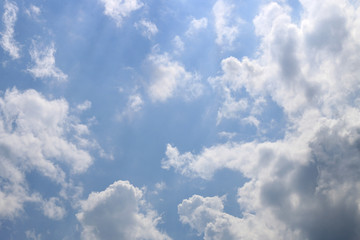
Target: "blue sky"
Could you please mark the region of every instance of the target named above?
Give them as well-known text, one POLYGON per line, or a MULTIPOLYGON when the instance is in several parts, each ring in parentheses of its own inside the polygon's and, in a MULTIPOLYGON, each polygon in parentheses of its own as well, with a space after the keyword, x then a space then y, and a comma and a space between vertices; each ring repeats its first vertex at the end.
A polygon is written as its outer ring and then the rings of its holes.
POLYGON ((85 1, 1 0, 0 5, 0 229, 0 239, 207 239, 360 239, 360 185, 359 181, 360 101, 360 54, 360 3, 355 0, 327 0, 323 1, 295 0, 264 0, 246 1, 224 0, 199 1, 89 0, 85 1))

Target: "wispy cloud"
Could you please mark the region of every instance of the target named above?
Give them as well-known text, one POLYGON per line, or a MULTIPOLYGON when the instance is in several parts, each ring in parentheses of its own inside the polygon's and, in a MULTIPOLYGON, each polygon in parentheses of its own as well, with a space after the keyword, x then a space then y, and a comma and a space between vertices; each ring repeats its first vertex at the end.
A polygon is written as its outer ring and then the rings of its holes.
POLYGON ((55 55, 54 57, 56 51, 54 42, 47 46, 37 41, 33 41, 32 46, 29 53, 30 53, 31 58, 34 63, 31 67, 26 70, 36 78, 39 78, 45 80, 47 79, 54 80, 57 82, 63 82, 67 81, 68 76, 61 71, 55 64, 55 55))
POLYGON ((140 31, 143 36, 148 38, 149 39, 150 39, 157 34, 158 30, 157 26, 152 22, 144 19, 139 20, 141 21, 135 23, 134 26, 140 31))
POLYGON ((17 42, 15 41, 14 36, 14 29, 17 18, 18 7, 17 7, 16 3, 12 2, 10 2, 6 0, 4 5, 4 9, 5 11, 2 18, 4 26, 4 30, 1 34, 1 41, 0 43, 3 49, 14 59, 16 59, 20 57, 20 49, 17 42))

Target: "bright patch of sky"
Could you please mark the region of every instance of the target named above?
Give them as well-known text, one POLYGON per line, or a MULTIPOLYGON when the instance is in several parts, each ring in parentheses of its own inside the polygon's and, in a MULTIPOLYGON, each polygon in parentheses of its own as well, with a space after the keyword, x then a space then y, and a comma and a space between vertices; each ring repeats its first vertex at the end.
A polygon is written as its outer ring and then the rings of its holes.
POLYGON ((0 0, 0 239, 126 239, 266 239, 360 239, 360 67, 360 3, 354 0, 264 0, 246 1, 224 0, 198 1, 108 0, 78 1, 0 0))

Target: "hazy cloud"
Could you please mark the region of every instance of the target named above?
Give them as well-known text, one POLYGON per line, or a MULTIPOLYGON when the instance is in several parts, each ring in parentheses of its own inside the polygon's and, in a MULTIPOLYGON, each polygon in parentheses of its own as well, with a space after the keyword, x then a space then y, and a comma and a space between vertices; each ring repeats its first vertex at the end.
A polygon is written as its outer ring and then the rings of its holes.
POLYGON ((157 26, 153 23, 150 21, 143 19, 139 20, 141 21, 135 23, 134 26, 141 32, 143 36, 148 38, 149 39, 150 39, 157 34, 158 30, 157 26))
POLYGON ((203 29, 207 28, 208 22, 207 18, 203 17, 204 18, 196 19, 194 17, 190 23, 189 27, 185 34, 188 36, 192 36, 193 35, 200 30, 203 29))

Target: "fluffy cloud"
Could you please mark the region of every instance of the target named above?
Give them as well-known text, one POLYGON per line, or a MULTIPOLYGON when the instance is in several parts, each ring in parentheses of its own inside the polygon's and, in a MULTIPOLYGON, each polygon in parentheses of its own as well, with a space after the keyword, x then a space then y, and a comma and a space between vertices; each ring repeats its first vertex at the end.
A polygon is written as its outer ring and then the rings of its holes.
POLYGON ((32 74, 36 78, 47 79, 49 78, 57 81, 58 82, 62 82, 67 81, 68 76, 61 71, 55 64, 55 57, 54 55, 56 51, 55 48, 54 43, 52 43, 48 46, 43 45, 38 42, 34 41, 32 43, 32 47, 30 50, 30 54, 31 58, 34 63, 32 67, 27 69, 28 72, 32 74))
POLYGON ((135 25, 136 29, 140 30, 143 36, 148 38, 149 39, 155 35, 157 34, 158 30, 157 26, 153 23, 150 21, 143 19, 142 18, 139 22, 135 23, 135 25))
POLYGON ((17 17, 18 8, 16 4, 17 3, 6 1, 5 0, 4 9, 5 11, 2 18, 4 25, 5 29, 4 30, 1 34, 1 38, 0 43, 2 48, 7 52, 8 52, 13 59, 16 59, 20 57, 20 49, 17 42, 14 39, 14 28, 17 17))
POLYGON ((93 148, 94 142, 87 137, 87 125, 79 123, 76 117, 69 114, 69 105, 64 99, 48 100, 35 90, 29 90, 22 92, 15 89, 5 91, 4 96, 0 98, 0 150, 1 154, 0 161, 0 218, 13 218, 19 215, 23 209, 23 204, 27 202, 36 202, 41 204, 45 215, 54 219, 61 219, 65 213, 58 198, 51 198, 47 201, 34 189, 30 189, 26 180, 27 174, 39 174, 47 178, 61 188, 59 195, 63 198, 73 197, 68 193, 72 192, 76 195, 77 189, 68 179, 66 169, 70 169, 72 174, 78 174, 84 172, 92 164, 93 160, 88 151, 93 148))
POLYGON ((151 54, 147 59, 146 64, 149 69, 150 75, 150 84, 148 87, 148 93, 153 102, 158 101, 162 102, 176 95, 180 95, 186 99, 192 99, 197 97, 202 94, 202 86, 199 80, 199 76, 195 73, 187 72, 183 66, 178 62, 171 59, 169 55, 165 53, 161 55, 159 54, 151 54))
POLYGON ((207 28, 208 22, 206 17, 198 19, 193 18, 188 29, 185 34, 188 36, 192 36, 193 35, 200 30, 203 29, 207 28))
POLYGON ((65 216, 66 212, 66 211, 62 206, 58 206, 61 205, 58 203, 61 201, 57 198, 53 197, 48 200, 49 201, 44 201, 43 205, 43 209, 44 215, 51 219, 57 220, 61 219, 65 216))
POLYGON ((244 21, 239 18, 236 18, 232 13, 234 6, 225 0, 218 0, 213 7, 213 12, 215 20, 215 29, 217 37, 216 38, 216 43, 221 46, 231 47, 239 33, 239 28, 241 23, 244 21))
MULTIPOLYGON (((224 95, 224 107, 227 103, 229 91, 231 96, 246 90, 248 96, 244 98, 250 103, 263 102, 268 95, 281 108, 288 121, 283 138, 273 141, 230 142, 205 148, 199 153, 180 153, 176 147, 168 145, 162 165, 165 169, 173 168, 178 172, 186 176, 210 179, 217 170, 226 168, 241 172, 248 181, 238 189, 238 200, 243 215, 238 217, 224 213, 220 197, 205 198, 198 195, 183 201, 179 208, 180 219, 208 239, 346 239, 356 239, 360 237, 359 226, 360 222, 359 145, 360 113, 359 104, 359 71, 360 57, 353 53, 360 50, 360 45, 357 39, 359 32, 359 8, 346 1, 326 1, 318 2, 301 0, 304 11, 298 24, 293 23, 288 6, 273 2, 263 6, 254 20, 255 31, 261 40, 259 55, 254 59, 244 58, 240 60, 230 57, 222 61, 223 75, 208 79, 210 83, 224 95)), ((243 113, 235 109, 231 113, 235 116, 243 113)))
POLYGON ((83 226, 82 239, 141 239, 170 239, 166 234, 161 232, 156 228, 160 220, 160 218, 148 205, 143 198, 143 191, 133 186, 127 181, 116 181, 108 187, 102 192, 93 192, 89 195, 88 199, 81 202, 81 210, 76 216, 83 226))
POLYGON ((122 26, 123 18, 128 17, 131 13, 132 12, 142 7, 143 5, 144 4, 140 1, 136 0, 100 0, 104 5, 105 9, 104 13, 115 21, 118 27, 122 26))
POLYGON ((276 239, 286 239, 291 236, 282 232, 280 228, 269 230, 267 224, 262 221, 263 220, 251 214, 245 213, 242 219, 233 216, 224 212, 224 206, 223 202, 227 199, 223 197, 203 197, 198 195, 194 195, 188 199, 185 199, 178 207, 178 212, 180 216, 180 221, 184 224, 189 224, 193 229, 197 231, 199 235, 203 234, 205 240, 215 239, 213 240, 230 239, 242 239, 246 240, 261 239, 267 240, 276 239))

